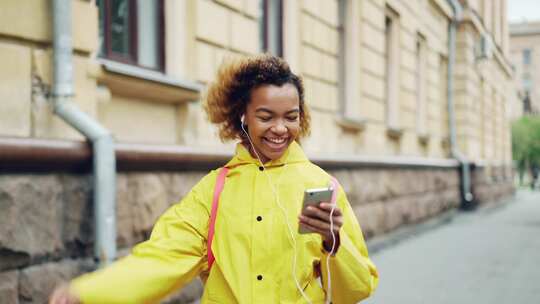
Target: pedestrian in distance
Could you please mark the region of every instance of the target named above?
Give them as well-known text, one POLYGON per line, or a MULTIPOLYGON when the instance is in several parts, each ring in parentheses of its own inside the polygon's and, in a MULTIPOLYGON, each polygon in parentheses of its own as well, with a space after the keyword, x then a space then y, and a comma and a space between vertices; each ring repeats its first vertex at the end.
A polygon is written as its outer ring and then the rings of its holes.
POLYGON ((531 169, 532 176, 531 185, 531 190, 535 190, 536 187, 538 182, 539 172, 540 174, 540 169, 538 165, 533 165, 531 169))
POLYGON ((378 283, 378 271, 369 258, 362 232, 344 192, 337 181, 326 172, 308 160, 298 141, 310 132, 310 116, 304 97, 304 88, 301 78, 294 74, 283 59, 269 55, 257 55, 248 57, 232 58, 223 63, 214 82, 209 85, 204 106, 210 122, 217 125, 221 140, 239 140, 233 158, 223 167, 212 171, 202 178, 180 202, 172 206, 158 219, 148 240, 134 247, 131 254, 100 270, 83 275, 56 289, 51 296, 50 303, 155 303, 184 286, 198 275, 203 280, 204 288, 201 303, 327 303, 355 303, 371 295, 378 283), (327 188, 332 190, 332 198, 304 208, 303 203, 306 190, 327 188))

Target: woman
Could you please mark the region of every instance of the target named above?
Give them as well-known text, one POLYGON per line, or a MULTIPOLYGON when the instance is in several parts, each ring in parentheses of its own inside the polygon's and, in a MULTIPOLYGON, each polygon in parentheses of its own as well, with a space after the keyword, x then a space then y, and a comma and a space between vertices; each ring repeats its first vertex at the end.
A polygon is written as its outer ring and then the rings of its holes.
POLYGON ((136 246, 131 255, 116 262, 109 267, 78 278, 53 293, 51 303, 152 303, 180 288, 199 275, 206 284, 201 303, 323 303, 330 286, 332 303, 354 303, 369 296, 378 284, 378 273, 369 258, 360 228, 342 189, 338 188, 336 205, 324 202, 301 213, 303 194, 306 189, 326 187, 331 183, 331 176, 309 161, 296 141, 309 133, 310 118, 304 99, 304 89, 300 78, 291 72, 286 62, 279 58, 266 55, 231 60, 220 68, 215 82, 209 88, 205 108, 210 121, 219 127, 219 134, 222 140, 240 139, 234 156, 225 166, 228 170, 222 191, 219 195, 219 207, 214 227, 215 231, 211 247, 215 259, 209 268, 207 241, 214 190, 220 169, 211 172, 202 179, 179 204, 173 206, 163 214, 156 224, 149 240, 136 246), (302 234, 297 233, 299 225, 314 233, 302 234), (329 232, 332 225, 334 236, 329 232))

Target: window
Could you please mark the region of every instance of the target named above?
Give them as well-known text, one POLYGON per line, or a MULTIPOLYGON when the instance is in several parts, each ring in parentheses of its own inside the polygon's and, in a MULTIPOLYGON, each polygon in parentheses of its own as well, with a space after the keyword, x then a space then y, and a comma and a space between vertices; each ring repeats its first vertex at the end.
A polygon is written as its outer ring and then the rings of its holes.
POLYGON ((163 17, 163 0, 97 0, 99 15, 100 56, 108 59, 152 69, 163 70, 164 66, 163 17))
POLYGON ((386 118, 387 126, 391 129, 398 129, 398 103, 399 81, 399 23, 398 14, 389 7, 386 8, 385 27, 385 41, 386 73, 386 118))
POLYGON ((262 9, 261 30, 261 50, 277 56, 283 57, 283 29, 282 25, 283 17, 283 0, 261 0, 262 9))
POLYGON ((487 141, 486 122, 488 117, 488 113, 486 113, 486 103, 487 105, 486 99, 488 88, 484 77, 481 77, 480 80, 480 135, 481 157, 485 159, 487 158, 486 149, 487 145, 487 141))
POLYGON ((522 85, 524 90, 527 91, 531 91, 532 85, 531 75, 528 73, 524 73, 522 79, 522 85))
POLYGON ((531 50, 529 49, 524 49, 522 53, 523 59, 523 64, 526 65, 530 65, 531 63, 531 50))
POLYGON ((447 138, 450 136, 449 131, 449 127, 448 98, 448 59, 442 53, 439 56, 439 94, 441 102, 439 107, 441 115, 441 135, 443 138, 442 146, 445 151, 445 155, 449 155, 448 147, 449 147, 447 138))
POLYGON ((426 125, 427 116, 426 97, 426 40, 424 36, 418 33, 417 35, 416 48, 416 91, 417 107, 416 111, 417 115, 417 133, 421 136, 425 136, 427 132, 426 125))
POLYGON ((359 22, 361 18, 358 1, 354 0, 339 0, 339 20, 340 24, 338 28, 339 34, 339 78, 340 99, 341 103, 340 107, 342 119, 352 122, 356 122, 357 124, 361 122, 359 99, 360 94, 359 83, 359 73, 360 69, 359 58, 360 48, 359 50, 360 41, 358 33, 360 26, 359 22))

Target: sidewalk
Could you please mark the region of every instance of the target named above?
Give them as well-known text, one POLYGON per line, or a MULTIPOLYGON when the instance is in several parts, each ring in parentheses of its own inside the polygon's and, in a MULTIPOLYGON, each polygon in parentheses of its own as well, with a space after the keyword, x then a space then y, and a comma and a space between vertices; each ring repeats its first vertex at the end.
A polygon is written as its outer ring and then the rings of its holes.
POLYGON ((445 215, 439 224, 424 224, 415 229, 397 233, 369 243, 372 258, 378 267, 380 275, 379 287, 372 298, 361 303, 378 304, 415 304, 472 303, 476 304, 507 303, 540 303, 540 192, 521 191, 516 194, 515 198, 505 204, 480 209, 470 213, 454 213, 445 215))

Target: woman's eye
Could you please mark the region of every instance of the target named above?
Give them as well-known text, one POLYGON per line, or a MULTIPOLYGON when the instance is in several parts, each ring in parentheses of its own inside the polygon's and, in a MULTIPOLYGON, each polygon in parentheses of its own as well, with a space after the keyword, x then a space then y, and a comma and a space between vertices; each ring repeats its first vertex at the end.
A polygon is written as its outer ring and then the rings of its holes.
POLYGON ((296 121, 298 118, 298 116, 294 116, 292 117, 287 117, 287 120, 292 121, 296 121))
POLYGON ((259 117, 260 120, 264 122, 267 122, 271 120, 271 117, 259 117))

